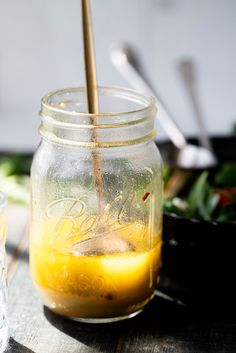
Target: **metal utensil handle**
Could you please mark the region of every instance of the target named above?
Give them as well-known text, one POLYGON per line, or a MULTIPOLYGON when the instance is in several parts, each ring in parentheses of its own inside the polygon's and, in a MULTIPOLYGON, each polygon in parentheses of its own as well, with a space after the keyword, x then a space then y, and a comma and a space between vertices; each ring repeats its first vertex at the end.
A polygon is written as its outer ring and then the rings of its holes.
POLYGON ((196 81, 196 74, 194 64, 192 60, 182 60, 179 64, 178 68, 183 82, 185 85, 186 91, 189 97, 192 104, 193 109, 198 127, 199 132, 198 136, 201 146, 213 152, 213 150, 207 131, 204 117, 200 108, 199 97, 197 90, 196 81))
POLYGON ((130 57, 125 50, 123 50, 118 48, 111 51, 111 58, 114 65, 122 75, 135 89, 149 93, 155 96, 157 103, 157 107, 159 112, 158 119, 163 129, 169 137, 175 146, 180 149, 184 148, 186 144, 186 140, 183 134, 178 127, 165 106, 163 102, 155 90, 151 86, 151 85, 148 81, 140 71, 137 63, 131 62, 130 57))

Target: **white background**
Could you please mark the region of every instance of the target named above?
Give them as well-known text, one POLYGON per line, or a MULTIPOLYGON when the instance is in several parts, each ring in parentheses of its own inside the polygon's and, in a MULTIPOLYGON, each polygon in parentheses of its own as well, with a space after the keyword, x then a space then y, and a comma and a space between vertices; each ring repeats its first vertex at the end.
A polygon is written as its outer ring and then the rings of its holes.
MULTIPOLYGON (((124 40, 134 45, 139 51, 148 74, 175 116, 179 124, 188 136, 197 132, 192 108, 178 73, 178 65, 181 59, 189 58, 194 60, 198 74, 198 89, 202 111, 205 117, 209 132, 219 134, 229 132, 232 124, 236 119, 236 0, 91 0, 95 35, 99 84, 110 84, 127 85, 110 63, 108 52, 112 42, 124 40)), ((84 84, 81 35, 80 0, 1 0, 0 5, 0 148, 8 149, 29 150, 35 148, 39 140, 37 129, 39 122, 40 99, 44 94, 53 89, 84 84)), ((159 136, 163 138, 161 131, 159 136)))

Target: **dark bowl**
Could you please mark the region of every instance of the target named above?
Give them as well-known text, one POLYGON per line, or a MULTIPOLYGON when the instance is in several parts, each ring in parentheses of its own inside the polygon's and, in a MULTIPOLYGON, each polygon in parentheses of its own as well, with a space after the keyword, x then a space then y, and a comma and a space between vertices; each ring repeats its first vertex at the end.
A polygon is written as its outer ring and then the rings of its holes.
MULTIPOLYGON (((236 296, 236 287, 234 283, 236 271, 236 224, 232 223, 215 222, 193 219, 172 214, 164 213, 163 236, 163 247, 162 258, 163 264, 160 287, 162 291, 177 298, 190 305, 201 305, 222 307, 226 305, 234 303, 236 296)), ((212 142, 214 150, 220 162, 224 161, 236 161, 236 137, 213 137, 212 142)), ((175 160, 177 152, 171 143, 167 142, 157 144, 165 163, 169 164, 173 164, 175 160)), ((190 143, 196 143, 196 140, 190 139, 190 143)))

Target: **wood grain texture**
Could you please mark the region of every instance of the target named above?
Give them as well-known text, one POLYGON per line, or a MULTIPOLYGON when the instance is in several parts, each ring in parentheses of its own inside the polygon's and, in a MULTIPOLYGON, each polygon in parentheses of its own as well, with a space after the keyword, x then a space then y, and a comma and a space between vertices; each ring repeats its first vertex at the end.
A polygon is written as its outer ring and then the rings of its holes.
POLYGON ((78 353, 98 352, 105 353, 150 353, 205 353, 209 352, 216 353, 232 353, 236 351, 236 315, 219 315, 217 311, 214 316, 210 314, 206 315, 202 312, 190 312, 185 308, 165 301, 159 298, 154 300, 140 315, 131 320, 113 324, 94 325, 80 324, 59 317, 43 307, 31 281, 28 264, 26 260, 27 250, 21 258, 10 287, 10 301, 9 305, 11 338, 8 353, 18 352, 27 353, 78 353))

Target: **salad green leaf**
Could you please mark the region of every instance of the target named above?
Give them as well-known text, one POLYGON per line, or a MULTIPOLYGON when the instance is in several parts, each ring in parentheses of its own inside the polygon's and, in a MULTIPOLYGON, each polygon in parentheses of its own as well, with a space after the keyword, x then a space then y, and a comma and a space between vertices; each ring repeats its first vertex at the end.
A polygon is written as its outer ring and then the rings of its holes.
POLYGON ((30 192, 29 193, 30 187, 30 183, 29 174, 31 162, 31 158, 20 154, 18 155, 14 155, 4 156, 0 157, 0 189, 7 197, 10 202, 18 203, 29 204, 30 192))
POLYGON ((210 221, 231 222, 236 222, 236 163, 226 163, 219 167, 218 170, 204 171, 199 175, 196 176, 194 182, 185 191, 185 193, 171 198, 169 197, 164 200, 164 211, 175 213, 178 215, 183 216, 210 221))
POLYGON ((215 179, 215 184, 220 186, 223 187, 231 187, 236 186, 236 163, 227 163, 223 165, 220 171, 216 174, 215 179))

